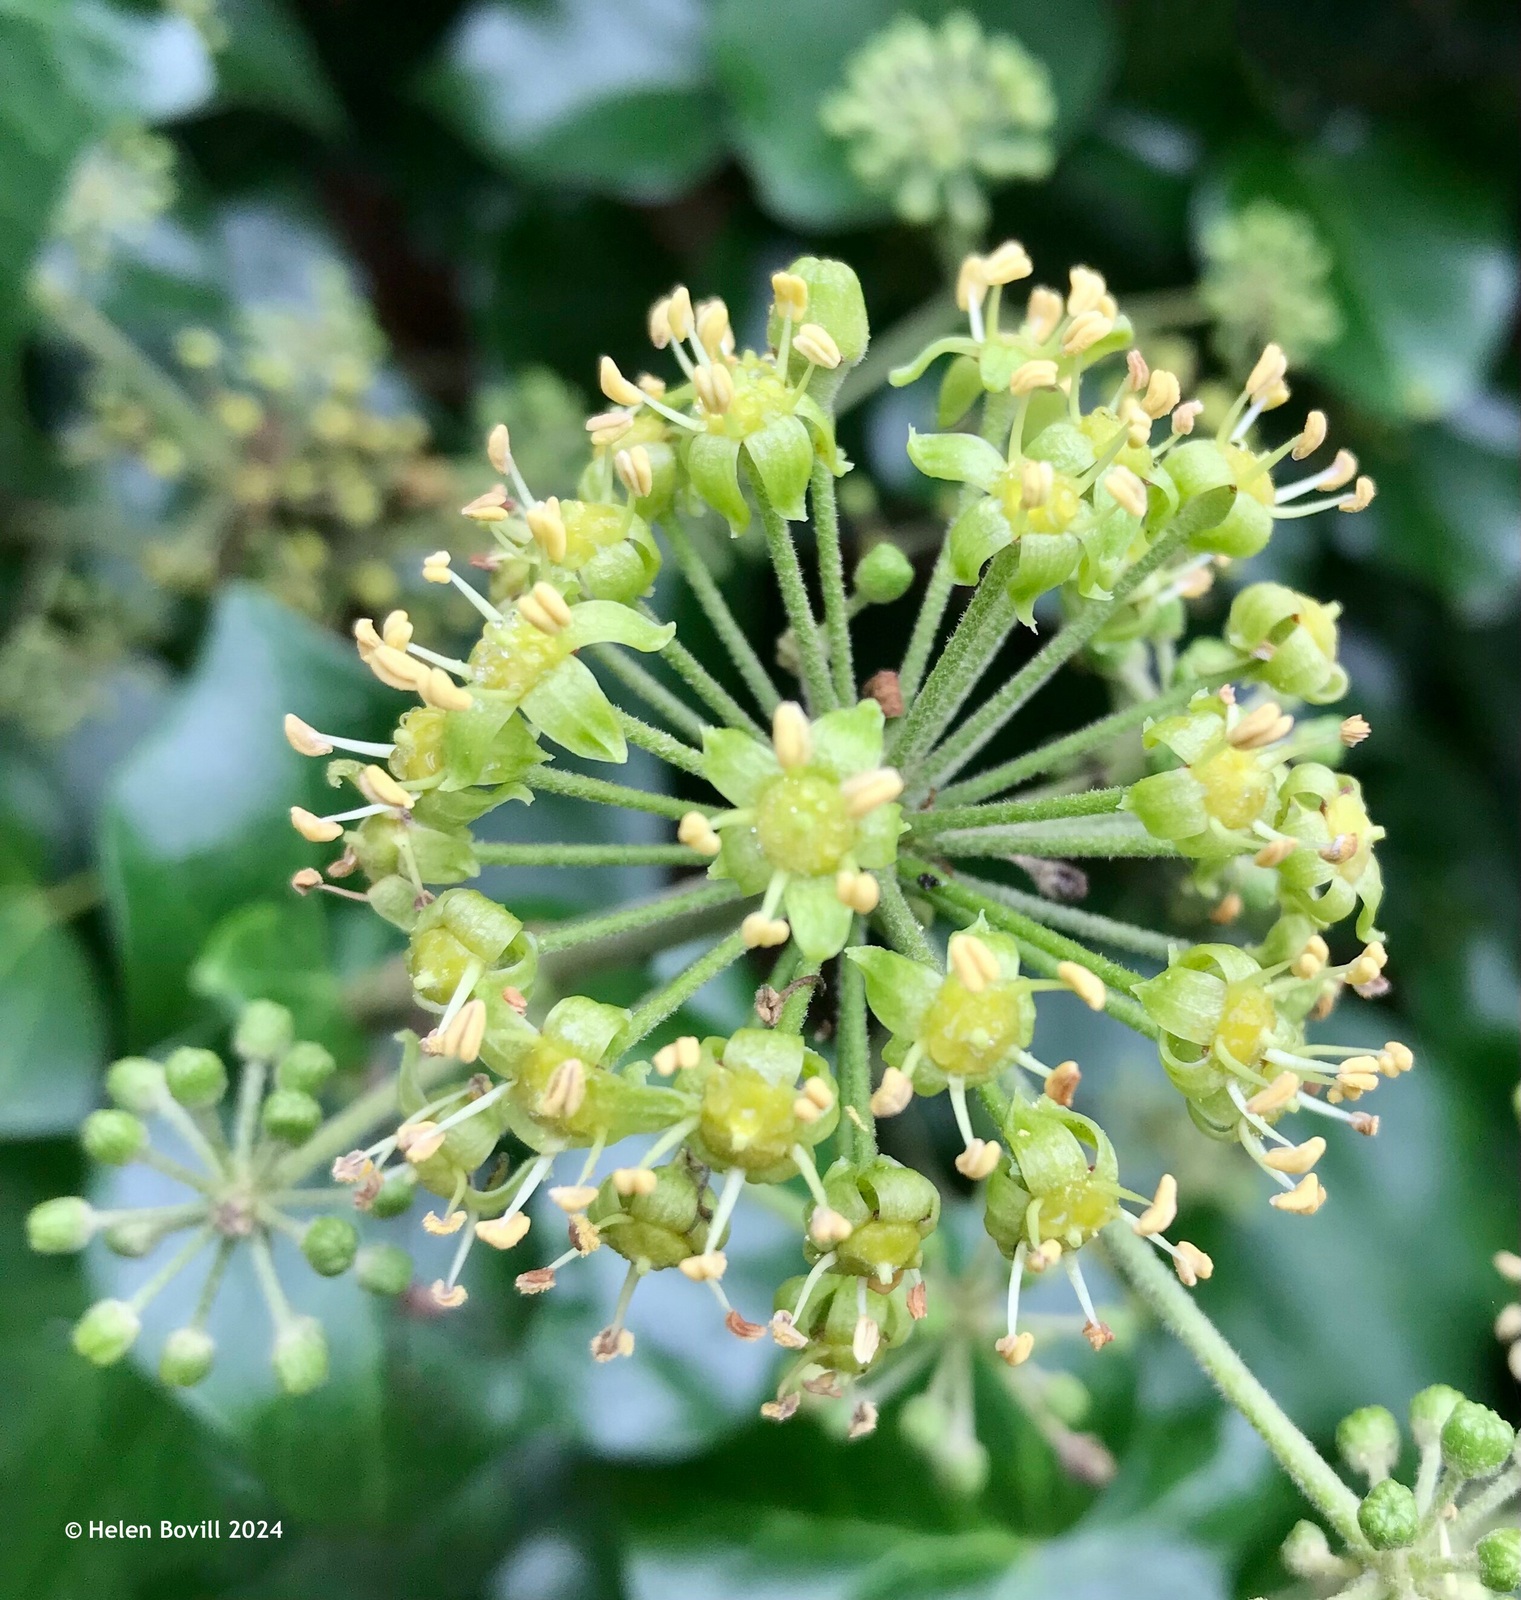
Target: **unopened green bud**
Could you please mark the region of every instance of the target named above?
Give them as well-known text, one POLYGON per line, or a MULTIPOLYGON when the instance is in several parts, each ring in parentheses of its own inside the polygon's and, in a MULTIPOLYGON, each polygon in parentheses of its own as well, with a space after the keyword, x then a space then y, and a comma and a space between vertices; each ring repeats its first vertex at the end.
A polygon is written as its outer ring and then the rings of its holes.
POLYGON ((202 1381, 212 1368, 216 1348, 214 1339, 201 1328, 186 1326, 172 1331, 166 1340, 160 1356, 159 1377, 165 1384, 175 1387, 191 1387, 202 1381))
POLYGON ((101 1367, 115 1363, 130 1349, 140 1332, 140 1319, 132 1306, 122 1300, 106 1299, 93 1304, 75 1325, 72 1337, 73 1347, 82 1356, 101 1367))
POLYGON ((885 541, 874 545, 855 567, 854 585, 857 592, 872 604, 888 604, 902 597, 912 585, 914 574, 912 564, 898 547, 885 541))
POLYGON ((1340 1562, 1332 1551, 1326 1534, 1320 1526, 1306 1520, 1301 1520, 1295 1524, 1281 1547, 1280 1555, 1287 1570, 1299 1578, 1323 1578, 1339 1574, 1340 1562))
POLYGON ((413 1264, 408 1252, 395 1245, 384 1244, 365 1247, 354 1260, 357 1280, 364 1289, 378 1295, 395 1296, 404 1292, 412 1282, 413 1264))
POLYGON ((948 1439, 942 1438, 930 1456, 931 1466, 937 1479, 948 1493, 965 1497, 977 1496, 985 1488, 990 1472, 990 1456, 986 1447, 975 1436, 953 1434, 948 1439))
POLYGON ((328 1345, 323 1327, 314 1317, 302 1316, 291 1321, 277 1336, 272 1355, 272 1364, 281 1387, 288 1395, 300 1395, 310 1392, 326 1381, 329 1368, 328 1345))
POLYGON ((1502 1594, 1511 1593, 1521 1586, 1521 1530, 1514 1527, 1501 1527, 1493 1530, 1480 1539, 1476 1547, 1479 1579, 1487 1589, 1502 1594))
POLYGON ((95 1231, 96 1219, 93 1207, 83 1198, 70 1196, 46 1201, 33 1208, 27 1218, 27 1234, 29 1246, 33 1251, 44 1254, 69 1254, 84 1248, 95 1231))
POLYGON ((164 1064, 164 1074, 170 1094, 181 1104, 194 1109, 212 1107, 221 1100, 228 1086, 226 1069, 220 1057, 209 1049, 185 1046, 175 1050, 164 1064))
POLYGON ((323 1216, 310 1223, 302 1236, 301 1248, 308 1262, 319 1275, 326 1277, 340 1276, 353 1263, 358 1246, 358 1231, 346 1217, 323 1216))
POLYGON ((1409 1416, 1412 1434, 1418 1447, 1423 1450, 1434 1447, 1439 1441, 1443 1427, 1455 1408, 1464 1398, 1460 1392, 1448 1385, 1435 1384, 1417 1393, 1411 1401, 1409 1416))
POLYGON ((103 1164, 117 1166, 130 1163, 147 1144, 147 1131, 143 1121, 128 1111, 103 1109, 89 1113, 81 1127, 81 1143, 91 1158, 103 1164))
POLYGON ((1394 1416, 1385 1407, 1374 1405, 1360 1408, 1343 1419, 1336 1431, 1337 1446, 1348 1465, 1375 1483, 1387 1478, 1398 1460, 1401 1444, 1399 1428, 1394 1416))
POLYGON ((272 1137, 291 1144, 299 1144, 311 1136, 322 1122, 322 1109, 318 1101, 301 1090, 278 1088, 269 1094, 264 1104, 262 1118, 263 1127, 272 1137))
POLYGON ((915 1395, 905 1401, 899 1414, 899 1428, 904 1437, 912 1446, 926 1454, 933 1452, 952 1424, 952 1420, 948 1407, 935 1395, 926 1392, 915 1395))
POLYGON ((1495 1412, 1477 1402, 1462 1400, 1454 1407, 1441 1432, 1441 1448, 1444 1465, 1466 1478, 1475 1478, 1490 1475, 1506 1462, 1515 1443, 1515 1429, 1495 1412))
POLYGON ((127 1057, 114 1062, 107 1071, 105 1083, 108 1096, 124 1109, 143 1116, 155 1110, 164 1091, 165 1070, 158 1062, 142 1057, 127 1057))
POLYGON ((112 1222, 102 1233, 103 1242, 115 1254, 132 1259, 140 1258, 148 1253, 163 1236, 162 1226, 151 1218, 140 1216, 127 1216, 112 1222))
POLYGON ((379 1218, 386 1219, 402 1215, 408 1210, 414 1197, 417 1183, 415 1170, 407 1165, 387 1174, 370 1207, 371 1214, 379 1218))
POLYGON ((1358 1511, 1358 1523, 1372 1547, 1377 1550, 1388 1550, 1407 1546, 1414 1541, 1420 1526, 1420 1514, 1413 1492, 1405 1485, 1393 1479, 1386 1479, 1374 1486, 1363 1500, 1358 1511))
POLYGON ((288 1008, 275 1002, 261 999, 249 1002, 239 1017, 233 1038, 234 1050, 245 1060, 275 1061, 290 1048, 294 1035, 294 1021, 288 1008))
POLYGON ((318 1094, 335 1070, 336 1064, 332 1055, 324 1046, 312 1041, 299 1041, 289 1047, 279 1060, 275 1075, 278 1086, 283 1089, 299 1090, 309 1095, 318 1094))

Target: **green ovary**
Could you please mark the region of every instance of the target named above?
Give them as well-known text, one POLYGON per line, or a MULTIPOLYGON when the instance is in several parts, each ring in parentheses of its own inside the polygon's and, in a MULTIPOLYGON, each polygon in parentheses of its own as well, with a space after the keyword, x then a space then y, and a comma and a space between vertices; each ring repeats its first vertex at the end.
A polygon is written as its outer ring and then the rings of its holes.
POLYGON ((1271 776, 1252 753, 1227 747, 1194 766, 1191 771, 1203 788, 1203 804, 1209 815, 1227 829, 1243 828, 1260 817, 1271 795, 1271 776))
POLYGON ((954 975, 947 977, 925 1016, 920 1042, 937 1068, 947 1075, 976 1081, 987 1077, 1007 1064, 1012 1049, 1024 1047, 1030 1039, 1031 1019, 1027 997, 1011 985, 993 983, 978 993, 969 992, 954 975))
POLYGON ((762 1170, 786 1160, 796 1137, 793 1104, 796 1090, 788 1085, 771 1083, 755 1074, 720 1069, 712 1075, 705 1086, 700 1112, 700 1136, 715 1160, 726 1166, 737 1166, 747 1170, 762 1170))
POLYGON ((1042 1238, 1055 1238, 1068 1248, 1076 1248, 1095 1235, 1119 1215, 1118 1201, 1112 1193, 1091 1180, 1079 1180, 1041 1196, 1038 1229, 1042 1238))
POLYGON ((408 955, 408 966, 415 990, 421 997, 440 1005, 447 1004, 470 966, 483 967, 483 963, 452 933, 444 928, 434 928, 414 935, 408 955))
POLYGON ((1228 1053, 1232 1059, 1244 1065, 1253 1065, 1259 1060, 1267 1044, 1267 1037, 1276 1020, 1276 1010, 1272 999, 1260 984, 1249 982, 1228 984, 1220 1021, 1217 1027, 1214 1044, 1228 1053))
POLYGON ((470 655, 470 663, 478 682, 485 688, 507 692, 514 701, 519 701, 534 689, 547 673, 560 663, 569 652, 562 635, 546 635, 520 617, 515 616, 502 627, 489 627, 470 655))
POLYGON ((446 712, 432 708, 421 707, 405 713, 396 730, 396 747, 389 761, 390 770, 400 781, 416 780, 433 777, 444 768, 443 742, 446 712))
POLYGON ((788 873, 811 877, 836 871, 854 842, 855 830, 837 781, 814 771, 789 771, 771 783, 756 807, 756 828, 761 849, 771 866, 788 873))

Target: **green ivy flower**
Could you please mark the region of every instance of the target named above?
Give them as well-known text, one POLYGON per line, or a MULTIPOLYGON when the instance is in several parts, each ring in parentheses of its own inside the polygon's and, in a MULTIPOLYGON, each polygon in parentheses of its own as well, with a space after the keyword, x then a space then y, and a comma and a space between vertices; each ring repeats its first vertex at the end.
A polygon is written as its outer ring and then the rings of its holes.
POLYGON ((1282 693, 1320 705, 1340 699, 1348 689, 1348 675, 1337 659, 1338 632, 1336 622, 1342 608, 1337 603, 1323 604, 1276 583, 1259 583, 1241 589, 1232 603, 1224 634, 1227 643, 1256 662, 1252 676, 1282 693))
POLYGON ((1355 926, 1360 941, 1381 939, 1374 923, 1383 894, 1382 874, 1372 848, 1386 833, 1369 819, 1359 782, 1318 763, 1297 764, 1284 778, 1278 793, 1283 807, 1275 822, 1276 832, 1301 844, 1277 864, 1281 900, 1286 910, 1300 913, 1322 929, 1346 919, 1359 901, 1362 908, 1355 926))

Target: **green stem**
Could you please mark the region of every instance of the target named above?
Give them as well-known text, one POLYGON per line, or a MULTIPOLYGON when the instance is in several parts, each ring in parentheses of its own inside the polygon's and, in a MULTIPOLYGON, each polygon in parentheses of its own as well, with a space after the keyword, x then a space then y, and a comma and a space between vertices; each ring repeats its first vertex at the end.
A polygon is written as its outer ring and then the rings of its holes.
MULTIPOLYGON (((992 696, 938 750, 930 772, 930 782, 941 783, 959 771, 1052 676, 1085 645, 1147 579, 1182 549, 1188 536, 1185 528, 1162 533, 1145 556, 1127 571, 1115 585, 1110 600, 1090 603, 992 696)), ((943 720, 935 736, 947 725, 943 720)))
POLYGON ((197 1231, 169 1260, 131 1295, 128 1303, 139 1312, 189 1265, 211 1240, 214 1231, 209 1225, 197 1231))
POLYGON ((644 666, 632 660, 620 649, 610 646, 600 646, 593 649, 594 657, 678 732, 701 743, 705 726, 702 718, 655 678, 644 666))
POLYGON ((881 895, 874 919, 891 947, 900 953, 933 966, 939 965, 921 926, 908 904, 897 879, 888 873, 879 877, 881 895))
POLYGON ((1008 885, 962 876, 961 883, 1009 908, 1053 928, 1117 948, 1166 961, 1177 941, 1148 929, 1074 907, 1053 902, 1040 896, 1017 890, 1008 885))
POLYGON ((1171 841, 1155 839, 1141 830, 1097 826, 1051 830, 1033 825, 938 835, 932 840, 935 854, 951 859, 967 857, 974 858, 1011 859, 1019 855, 1041 858, 1079 859, 1090 858, 1149 858, 1180 859, 1182 854, 1171 841))
POLYGON ((192 1327, 203 1328, 210 1315, 226 1272, 236 1248, 236 1242, 228 1237, 219 1241, 213 1261, 199 1295, 191 1321, 192 1327))
POLYGON ((249 1176, 258 1123, 258 1118, 267 1078, 267 1066, 265 1061, 254 1059, 245 1063, 239 1082, 234 1124, 232 1156, 235 1174, 245 1179, 249 1176))
POLYGON ((767 670, 742 629, 686 530, 673 520, 664 527, 668 544, 689 587, 741 676, 767 717, 774 711, 781 697, 767 670))
POLYGON ((1459 1536, 1479 1527, 1521 1492, 1521 1466, 1513 1466, 1497 1477, 1463 1507, 1451 1527, 1452 1535, 1459 1536))
POLYGON ((852 705, 857 700, 850 628, 849 604, 846 593, 835 476, 823 461, 815 459, 812 475, 811 492, 825 625, 829 646, 829 663, 836 693, 842 705, 852 705))
POLYGON ((837 416, 843 415, 873 394, 886 382, 893 369, 913 359, 928 344, 963 325, 963 317, 953 301, 943 290, 873 338, 865 358, 844 378, 833 406, 837 416))
POLYGON ((1351 1548, 1367 1549, 1357 1519, 1359 1500, 1285 1413, 1146 1242, 1135 1234, 1127 1220, 1107 1226, 1102 1235, 1110 1258, 1140 1298, 1187 1349, 1230 1404, 1256 1429, 1282 1468, 1351 1548))
MULTIPOLYGON (((864 975, 853 961, 841 959, 838 969, 837 1075, 841 1105, 841 1144, 845 1153, 856 1163, 868 1162, 877 1152, 873 1112, 870 1107, 871 1077, 864 975)), ((852 942, 858 942, 863 932, 858 918, 852 930, 852 942)))
POLYGON ((771 503, 757 475, 752 473, 750 481, 760 512, 768 551, 801 660, 804 687, 810 710, 814 716, 837 708, 838 703, 829 673, 817 624, 812 611, 801 565, 788 523, 771 503))
POLYGON ((1106 745, 1130 729, 1183 708, 1196 692, 1216 690, 1236 674, 1220 673, 1174 687, 1159 696, 1132 705, 1097 720, 1074 733, 1060 737, 1011 760, 940 790, 936 799, 966 804, 992 797, 1106 745))
POLYGON ((678 920, 692 913, 727 904, 740 898, 739 890, 731 883, 719 882, 688 890, 667 894, 615 912, 582 917, 560 923, 538 934, 537 940, 540 953, 546 955, 671 921, 673 925, 672 937, 661 944, 672 944, 685 933, 678 920))
MULTIPOLYGON (((954 584, 947 529, 922 602, 899 675, 905 705, 913 702, 918 694, 954 584)), ((985 396, 980 431, 982 438, 999 449, 1003 449, 1013 418, 1016 400, 1010 394, 1001 394, 985 396)), ((958 497, 955 515, 966 509, 976 491, 965 487, 958 497)))
POLYGON ((285 1331, 291 1322, 293 1314, 274 1267, 267 1234, 263 1231, 256 1231, 250 1239, 251 1257, 256 1277, 277 1336, 285 1331))
POLYGON ((700 957, 668 983, 648 996, 634 1011, 615 1042, 611 1054, 615 1057, 631 1049, 688 1001, 707 983, 744 955, 747 948, 741 934, 736 931, 700 957))
POLYGON ((628 741, 670 765, 697 777, 704 777, 704 763, 700 752, 671 735, 644 722, 615 704, 614 714, 628 741))
POLYGON ((673 796, 653 793, 547 766, 538 766, 526 780, 531 789, 678 819, 693 810, 712 816, 719 807, 696 805, 673 796))
POLYGON ((621 845, 615 844, 603 845, 476 842, 472 852, 481 864, 525 867, 678 866, 703 864, 707 858, 681 844, 621 845))
POLYGON ((1006 801, 989 804, 942 808, 911 815, 908 819, 910 830, 917 835, 932 834, 948 830, 1003 826, 1011 824, 1107 814, 1117 811, 1127 791, 1124 787, 1090 789, 1074 795, 1057 795, 1039 799, 1006 801))
MULTIPOLYGON (((689 650, 673 637, 661 650, 661 657, 675 671, 722 722, 729 726, 764 739, 766 735, 760 725, 689 650)), ((651 608, 641 605, 640 612, 657 621, 651 608)))
POLYGON ((816 983, 802 980, 814 979, 819 973, 821 962, 799 958, 787 983, 797 985, 784 1004, 774 1031, 790 1034, 801 1033, 817 987, 816 983))

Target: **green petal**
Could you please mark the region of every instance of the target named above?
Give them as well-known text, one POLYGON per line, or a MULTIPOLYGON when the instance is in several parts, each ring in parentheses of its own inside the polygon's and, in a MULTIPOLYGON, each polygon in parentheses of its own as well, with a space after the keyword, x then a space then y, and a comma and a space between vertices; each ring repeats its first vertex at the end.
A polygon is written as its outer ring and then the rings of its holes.
POLYGON ((806 957, 812 960, 826 960, 838 954, 849 937, 853 915, 851 909, 840 902, 836 894, 833 875, 814 878, 795 878, 789 881, 784 896, 784 909, 792 930, 792 936, 806 957))
POLYGON ((580 996, 570 996, 559 1001, 546 1016, 542 1032, 569 1048, 589 1068, 599 1064, 630 1015, 626 1009, 602 1003, 580 996))
POLYGON ((985 392, 977 362, 968 356, 957 356, 948 366, 942 379, 938 397, 936 418, 937 426, 943 429, 955 428, 985 392))
POLYGON ((693 486, 704 501, 728 521, 732 532, 739 533, 749 525, 750 511, 738 481, 739 442, 724 435, 705 432, 695 436, 687 448, 687 472, 693 486))
POLYGON ((890 802, 875 808, 856 824, 855 842, 852 853, 858 867, 880 871, 892 866, 897 858, 897 843, 905 828, 902 819, 902 808, 897 802, 890 802))
POLYGON ((952 576, 957 584, 974 585, 978 581, 983 567, 992 556, 1013 542, 1013 533, 999 501, 990 495, 976 500, 955 519, 948 533, 952 576))
POLYGON ((615 643, 646 653, 659 651, 675 636, 675 623, 656 624, 627 605, 608 600, 582 601, 572 608, 570 623, 562 635, 572 651, 593 643, 615 643))
POLYGON ((1032 459, 1049 462, 1054 470, 1072 476, 1079 476, 1093 466, 1096 456, 1092 443, 1082 431, 1068 420, 1061 420, 1048 424, 1025 448, 1025 454, 1032 459))
POLYGON ((1149 1016, 1165 1032, 1203 1047, 1208 1046, 1214 1038, 1224 1007, 1226 982, 1210 973, 1175 964, 1155 977, 1136 985, 1133 994, 1149 1016))
POLYGON ((1075 536, 1066 533, 1038 535, 1027 534, 1018 541, 1019 562, 1007 591, 1020 621, 1034 628, 1034 601, 1071 577, 1081 557, 1082 548, 1075 536))
POLYGON ((776 1033, 768 1029, 742 1029, 735 1032, 723 1049, 722 1058, 725 1068, 754 1072, 770 1083, 792 1085, 798 1082, 804 1063, 805 1049, 802 1039, 798 1035, 776 1033))
POLYGON ((632 539, 618 541, 595 552, 578 570, 577 577, 584 594, 594 599, 628 604, 649 592, 653 577, 643 551, 632 539))
POLYGON ((935 341, 925 348, 915 360, 892 370, 887 381, 894 387, 905 387, 920 378, 934 361, 947 354, 957 354, 973 358, 977 357, 981 348, 977 342, 965 335, 952 335, 935 341))
POLYGON ((627 746, 612 705, 589 669, 573 655, 558 665, 522 702, 522 711, 543 734, 571 752, 589 759, 620 763, 627 759, 627 746))
POLYGON ((868 698, 851 707, 827 713, 812 724, 815 763, 841 779, 878 767, 882 763, 884 739, 884 715, 877 701, 868 698))
POLYGON ((963 433, 922 434, 911 428, 907 448, 910 460, 926 476, 939 480, 966 483, 988 492, 1008 467, 1003 455, 989 443, 976 435, 963 433))
POLYGON ((940 973, 923 964, 876 946, 851 948, 846 956, 859 967, 864 975, 867 999, 874 1014, 894 1036, 912 1040, 917 1034, 925 1014, 935 998, 943 981, 940 973))
POLYGON ((1025 1187, 1035 1196, 1083 1185, 1090 1174, 1087 1154, 1076 1136, 1057 1114, 1053 1103, 1048 1100, 1030 1104, 1014 1103, 1006 1124, 1012 1156, 1025 1187))
POLYGON ((500 702, 476 701, 469 710, 447 713, 443 725, 442 749, 445 771, 442 787, 445 791, 478 785, 516 783, 546 759, 524 720, 500 702))
POLYGON ((785 415, 775 418, 745 439, 744 448, 767 497, 778 512, 788 521, 806 520, 806 492, 813 465, 814 452, 807 428, 795 416, 785 415))
POLYGON ((1136 815, 1151 837, 1173 841, 1191 838, 1203 833, 1208 829, 1209 818, 1204 806, 1204 788, 1187 769, 1179 768, 1143 779, 1131 785, 1124 802, 1124 808, 1136 815))
POLYGON ((836 477, 844 472, 848 464, 838 449, 832 416, 810 395, 805 393, 794 402, 794 414, 808 425, 814 436, 817 455, 836 477))
POLYGON ((704 772, 710 784, 734 805, 743 808, 755 804, 767 784, 779 776, 781 770, 771 747, 737 730, 708 728, 703 731, 704 772))

